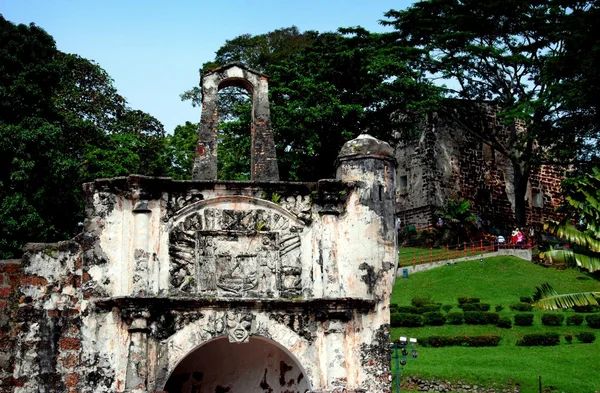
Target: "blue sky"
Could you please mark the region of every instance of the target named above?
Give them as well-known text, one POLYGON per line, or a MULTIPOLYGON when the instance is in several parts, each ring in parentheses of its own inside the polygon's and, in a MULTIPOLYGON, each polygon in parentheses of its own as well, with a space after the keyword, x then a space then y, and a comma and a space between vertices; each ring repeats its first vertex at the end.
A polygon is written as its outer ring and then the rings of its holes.
POLYGON ((189 102, 181 102, 179 94, 199 83, 199 69, 203 63, 214 58, 215 51, 227 40, 246 33, 261 34, 279 28, 295 25, 301 30, 333 31, 342 26, 362 26, 373 31, 385 31, 378 23, 388 9, 406 9, 413 1, 399 0, 345 0, 232 0, 226 1, 176 0, 0 0, 0 12, 7 19, 15 23, 35 23, 52 35, 61 51, 77 54, 96 61, 112 76, 119 91, 133 108, 144 110, 159 119, 170 134, 177 124, 200 121, 200 109, 192 107, 189 102))

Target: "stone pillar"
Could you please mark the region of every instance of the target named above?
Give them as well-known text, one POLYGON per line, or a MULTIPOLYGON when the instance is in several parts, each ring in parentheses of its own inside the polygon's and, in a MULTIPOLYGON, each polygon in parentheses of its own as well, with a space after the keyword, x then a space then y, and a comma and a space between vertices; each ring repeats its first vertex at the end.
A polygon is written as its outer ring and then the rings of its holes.
POLYGON ((217 179, 218 107, 218 91, 227 87, 238 87, 246 89, 252 95, 252 123, 249 131, 252 136, 251 159, 251 181, 275 181, 279 179, 275 148, 272 131, 268 95, 268 78, 264 75, 248 68, 238 63, 231 63, 202 75, 201 79, 202 97, 202 112, 200 125, 198 133, 199 137, 196 150, 192 178, 196 180, 208 180, 213 181, 217 179))
POLYGON ((142 310, 132 310, 124 312, 132 319, 132 321, 128 330, 130 336, 127 361, 126 384, 126 391, 131 392, 143 392, 147 391, 148 385, 148 336, 149 330, 147 320, 150 315, 148 311, 142 310))
POLYGON ((202 108, 201 119, 198 134, 198 141, 196 149, 192 178, 195 180, 217 180, 217 152, 218 112, 218 86, 212 84, 204 83, 203 77, 202 90, 202 108))
POLYGON ((251 170, 251 180, 256 181, 275 181, 279 179, 274 140, 272 130, 270 116, 270 110, 268 96, 268 81, 267 77, 261 75, 257 80, 257 86, 255 86, 253 94, 253 112, 252 135, 251 170))
POLYGON ((346 348, 344 339, 346 331, 346 324, 338 320, 328 320, 326 324, 324 331, 326 338, 326 343, 327 350, 324 355, 327 357, 327 385, 331 388, 337 387, 340 388, 346 388, 347 382, 346 348))
POLYGON ((147 201, 142 200, 138 202, 133 210, 134 216, 134 232, 133 245, 134 255, 131 294, 135 296, 142 295, 147 295, 149 291, 149 249, 150 225, 151 211, 148 207, 147 201))

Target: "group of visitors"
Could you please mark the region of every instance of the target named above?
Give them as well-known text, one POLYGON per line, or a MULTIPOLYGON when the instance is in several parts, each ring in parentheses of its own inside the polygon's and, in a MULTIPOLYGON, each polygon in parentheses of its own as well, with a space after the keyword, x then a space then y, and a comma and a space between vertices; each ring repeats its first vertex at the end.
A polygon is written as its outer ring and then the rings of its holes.
MULTIPOLYGON (((514 246, 519 249, 525 244, 525 236, 521 228, 515 228, 512 232, 509 240, 509 244, 514 246)), ((496 238, 494 242, 496 251, 499 248, 503 248, 506 246, 506 242, 505 237, 501 235, 496 238)))

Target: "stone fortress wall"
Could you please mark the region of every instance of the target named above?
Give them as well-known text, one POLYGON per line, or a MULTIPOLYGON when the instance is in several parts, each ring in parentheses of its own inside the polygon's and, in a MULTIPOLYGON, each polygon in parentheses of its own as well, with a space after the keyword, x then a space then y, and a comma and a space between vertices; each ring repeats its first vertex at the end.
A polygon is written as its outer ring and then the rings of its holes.
MULTIPOLYGON (((435 208, 443 206, 450 199, 465 199, 471 201, 476 213, 488 227, 506 229, 514 227, 514 205, 513 170, 512 165, 505 157, 466 131, 454 125, 450 120, 435 116, 429 123, 424 125, 418 139, 413 142, 397 146, 395 154, 398 162, 397 193, 398 214, 404 227, 412 225, 424 228, 433 225, 435 208)), ((543 164, 530 178, 526 201, 528 225, 538 228, 549 218, 555 217, 555 209, 561 202, 560 183, 566 176, 566 169, 543 164)), ((489 127, 505 128, 495 116, 494 108, 488 107, 489 127)))
MULTIPOLYGON (((15 393, 52 392, 291 392, 390 392, 389 303, 397 266, 396 232, 394 228, 395 198, 395 162, 392 147, 365 134, 345 144, 338 157, 336 178, 312 183, 279 182, 268 153, 272 147, 268 120, 253 129, 253 147, 268 155, 256 158, 252 178, 258 181, 242 182, 217 181, 216 175, 206 175, 216 161, 216 151, 207 148, 209 132, 199 141, 194 181, 185 181, 139 176, 97 180, 85 185, 86 215, 83 232, 74 239, 56 244, 28 244, 21 260, 2 261, 0 288, 0 391, 15 393)), ((234 63, 211 75, 217 87, 240 81, 251 70, 234 63)), ((260 76, 262 94, 266 93, 265 78, 260 76)))

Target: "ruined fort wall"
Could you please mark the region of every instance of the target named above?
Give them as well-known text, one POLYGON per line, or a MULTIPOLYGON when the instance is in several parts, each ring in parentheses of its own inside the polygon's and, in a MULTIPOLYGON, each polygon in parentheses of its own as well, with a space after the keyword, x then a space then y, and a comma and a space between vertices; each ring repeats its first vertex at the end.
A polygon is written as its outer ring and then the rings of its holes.
POLYGON ((338 387, 351 391, 384 392, 389 390, 389 304, 396 268, 396 234, 394 228, 395 168, 391 157, 361 155, 362 143, 373 144, 374 139, 363 138, 340 159, 338 178, 317 183, 180 181, 139 176, 99 180, 86 185, 87 213, 83 232, 71 241, 55 244, 28 245, 21 263, 5 263, 3 302, 3 380, 5 392, 148 392, 174 388, 179 382, 188 389, 199 389, 210 382, 177 366, 198 363, 205 345, 216 340, 242 345, 252 342, 287 365, 278 368, 267 361, 264 370, 255 364, 245 363, 256 379, 255 391, 262 392, 266 383, 276 391, 329 392, 338 387), (279 378, 282 370, 295 378, 279 378))
MULTIPOLYGON (((509 228, 514 226, 514 202, 513 170, 512 165, 506 157, 472 135, 442 118, 436 118, 424 127, 419 140, 395 149, 398 162, 398 176, 409 173, 408 193, 398 196, 398 213, 404 226, 413 225, 424 227, 432 224, 433 212, 437 206, 442 206, 450 199, 465 199, 471 201, 474 211, 482 220, 485 225, 495 228, 509 228)), ((531 226, 540 227, 547 218, 556 217, 555 208, 561 203, 560 182, 566 177, 564 168, 543 165, 540 169, 531 175, 527 196, 527 221, 531 226)), ((508 137, 508 128, 502 125, 490 112, 490 126, 501 128, 500 136, 508 137)))

